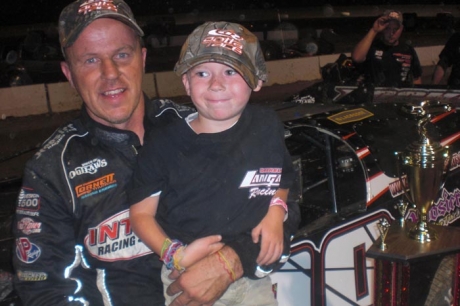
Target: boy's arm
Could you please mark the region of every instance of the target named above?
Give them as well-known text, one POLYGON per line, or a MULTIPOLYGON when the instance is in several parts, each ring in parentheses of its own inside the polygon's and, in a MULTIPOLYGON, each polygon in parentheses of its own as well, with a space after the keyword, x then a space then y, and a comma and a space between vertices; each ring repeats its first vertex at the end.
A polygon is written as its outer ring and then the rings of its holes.
POLYGON ((130 220, 133 230, 136 234, 151 250, 157 254, 161 254, 161 251, 164 241, 168 238, 163 230, 156 221, 155 218, 159 200, 159 196, 152 196, 144 199, 130 207, 130 220))
POLYGON ((159 196, 151 196, 131 206, 130 211, 130 218, 133 230, 142 241, 153 251, 160 256, 160 259, 165 263, 168 268, 175 268, 178 270, 182 270, 190 266, 209 255, 219 250, 223 245, 218 241, 222 240, 220 235, 209 236, 196 240, 187 246, 176 240, 171 241, 158 223, 156 222, 155 217, 159 201, 159 196))
POLYGON ((259 243, 259 238, 261 238, 261 246, 257 262, 258 265, 268 265, 278 260, 282 254, 283 250, 283 223, 288 212, 286 202, 287 201, 288 189, 278 189, 270 202, 270 206, 266 215, 258 225, 253 229, 252 233, 253 243, 259 243))

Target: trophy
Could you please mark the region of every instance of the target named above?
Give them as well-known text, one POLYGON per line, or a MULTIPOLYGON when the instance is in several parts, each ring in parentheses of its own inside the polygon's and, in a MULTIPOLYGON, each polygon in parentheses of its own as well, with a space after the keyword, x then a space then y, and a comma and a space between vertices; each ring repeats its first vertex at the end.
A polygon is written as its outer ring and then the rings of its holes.
POLYGON ((427 126, 433 114, 440 114, 451 110, 451 106, 447 104, 442 104, 437 101, 424 101, 417 104, 408 104, 403 106, 403 111, 413 116, 417 119, 417 130, 419 135, 419 139, 408 145, 404 151, 397 153, 399 160, 398 165, 401 169, 398 168, 398 173, 401 184, 404 190, 404 194, 409 202, 415 207, 419 214, 418 221, 414 227, 409 230, 409 237, 420 242, 427 242, 436 239, 436 233, 429 225, 427 221, 427 214, 433 202, 444 185, 450 160, 449 156, 448 147, 443 147, 439 142, 433 141, 427 136, 427 126), (403 179, 403 173, 407 176, 403 179))
POLYGON ((408 202, 401 199, 396 205, 396 207, 398 210, 400 214, 400 218, 399 221, 401 226, 404 226, 405 222, 405 218, 407 210, 409 204, 408 202))
POLYGON ((380 245, 380 249, 382 250, 386 250, 387 248, 387 246, 385 242, 385 239, 390 227, 390 223, 385 219, 383 218, 377 223, 377 227, 379 231, 381 240, 380 245))

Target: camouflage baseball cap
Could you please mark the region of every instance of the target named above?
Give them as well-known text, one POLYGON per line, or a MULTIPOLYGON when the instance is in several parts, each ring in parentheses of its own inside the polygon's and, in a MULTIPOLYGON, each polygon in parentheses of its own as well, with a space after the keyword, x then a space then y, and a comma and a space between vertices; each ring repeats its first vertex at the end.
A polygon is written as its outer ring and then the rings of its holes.
POLYGON ((142 30, 135 21, 133 14, 129 6, 122 0, 77 0, 70 4, 61 11, 58 27, 59 29, 59 37, 62 50, 67 47, 71 46, 77 39, 83 30, 93 21, 100 18, 112 18, 122 22, 134 29, 139 36, 143 36, 144 34, 142 30))
POLYGON ((401 12, 393 10, 386 10, 383 15, 386 16, 388 16, 390 21, 394 21, 398 22, 399 25, 402 25, 403 23, 403 17, 401 13, 401 12))
POLYGON ((256 36, 240 24, 222 21, 218 22, 207 22, 198 27, 190 34, 182 47, 179 59, 175 66, 174 70, 179 76, 185 73, 194 66, 207 62, 217 62, 231 67, 241 74, 252 89, 257 88, 258 80, 267 81, 267 74, 265 60, 260 45, 256 36))

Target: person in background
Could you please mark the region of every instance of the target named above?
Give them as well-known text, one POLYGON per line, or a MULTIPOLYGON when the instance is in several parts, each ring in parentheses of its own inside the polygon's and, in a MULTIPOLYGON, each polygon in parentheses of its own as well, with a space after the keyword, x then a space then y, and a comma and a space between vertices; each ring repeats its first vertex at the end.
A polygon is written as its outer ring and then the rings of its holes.
POLYGON ((451 35, 440 54, 439 55, 439 60, 435 68, 432 78, 432 83, 436 85, 439 84, 444 77, 447 69, 451 66, 451 71, 448 79, 447 84, 449 88, 458 89, 460 88, 460 32, 456 32, 451 35))
MULTIPOLYGON (((21 190, 18 197, 14 224, 15 248, 13 263, 15 270, 14 286, 23 304, 28 306, 39 305, 164 305, 163 287, 160 276, 161 264, 158 257, 134 234, 130 223, 126 189, 130 181, 138 153, 142 151, 143 139, 160 127, 182 119, 192 111, 167 100, 151 100, 141 91, 146 57, 142 39, 143 31, 136 22, 128 5, 122 0, 83 1, 79 0, 71 3, 62 10, 58 23, 60 42, 65 59, 61 67, 71 86, 76 89, 83 101, 81 116, 58 129, 26 164, 21 190)), ((171 305, 194 305, 211 304, 223 294, 231 282, 226 271, 216 256, 208 256, 189 268, 167 290, 173 294, 179 294, 171 305)), ((250 238, 221 249, 236 278, 250 272, 259 250, 245 247, 255 245, 250 238)))
MULTIPOLYGON (((132 190, 127 191, 131 205, 130 213, 133 230, 163 261, 163 282, 166 288, 170 283, 169 274, 173 270, 182 272, 204 257, 213 254, 222 261, 223 267, 228 270, 230 280, 234 283, 214 305, 277 305, 269 276, 255 280, 245 277, 237 280, 234 271, 228 266, 226 257, 219 251, 223 243, 214 243, 222 238, 222 242, 230 245, 242 237, 252 238, 255 244, 260 242, 261 248, 257 261, 260 270, 271 272, 266 266, 279 261, 284 252, 283 260, 287 260, 291 233, 284 235, 283 224, 288 212, 287 195, 294 178, 292 160, 284 142, 284 127, 274 110, 247 103, 252 92, 260 90, 267 77, 265 61, 257 37, 244 27, 238 24, 222 21, 206 23, 196 28, 183 45, 180 57, 175 68, 197 110, 183 121, 179 121, 156 131, 145 142, 144 148, 139 156, 133 178, 132 190), (210 241, 211 235, 216 235, 216 240, 210 241)), ((173 300, 166 294, 167 306, 173 300)))
POLYGON ((421 84, 422 69, 416 52, 414 48, 406 43, 400 41, 400 37, 404 28, 403 23, 403 17, 400 11, 386 10, 384 14, 377 18, 372 27, 356 46, 352 52, 352 60, 363 70, 366 80, 376 86, 385 87, 411 87, 415 84, 421 84))

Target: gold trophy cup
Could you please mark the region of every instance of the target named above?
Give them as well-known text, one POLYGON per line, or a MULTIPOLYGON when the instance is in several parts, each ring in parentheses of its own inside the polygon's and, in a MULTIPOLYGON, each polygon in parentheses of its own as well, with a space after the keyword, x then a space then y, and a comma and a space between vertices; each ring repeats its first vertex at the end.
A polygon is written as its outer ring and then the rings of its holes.
POLYGON ((452 106, 446 104, 442 104, 437 101, 424 101, 417 104, 408 104, 403 106, 403 111, 414 116, 418 119, 417 124, 419 139, 409 144, 403 152, 398 153, 400 169, 399 178, 404 189, 404 194, 409 202, 415 206, 419 214, 417 223, 413 228, 409 230, 409 237, 420 242, 427 242, 436 239, 436 232, 430 228, 427 219, 427 214, 438 194, 444 185, 450 160, 448 147, 443 147, 438 141, 433 141, 428 137, 426 125, 430 120, 433 114, 438 114, 450 111, 452 106), (404 172, 405 178, 402 177, 404 172))

